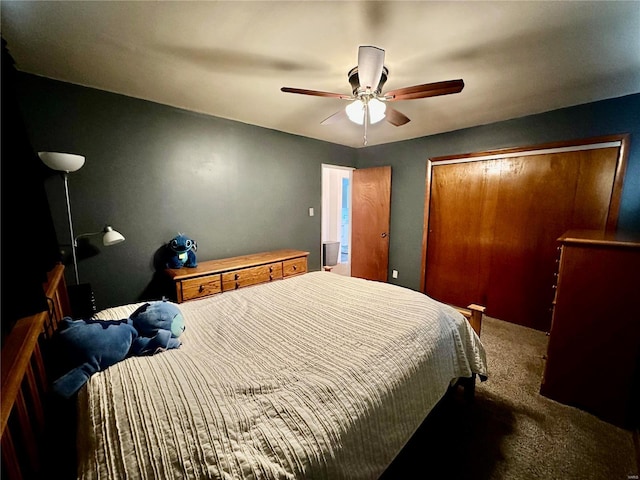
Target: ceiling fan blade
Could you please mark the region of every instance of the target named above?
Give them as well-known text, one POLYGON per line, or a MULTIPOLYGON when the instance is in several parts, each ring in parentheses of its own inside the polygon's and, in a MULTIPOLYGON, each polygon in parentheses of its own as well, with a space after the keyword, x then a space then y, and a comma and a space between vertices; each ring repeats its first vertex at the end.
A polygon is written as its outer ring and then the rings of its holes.
POLYGON ((464 84, 463 80, 459 79, 457 80, 453 80, 426 84, 402 88, 385 93, 384 97, 388 101, 392 101, 416 99, 428 97, 459 93, 464 88, 464 84))
POLYGON ((292 93, 308 95, 324 97, 328 97, 344 99, 352 99, 354 98, 350 95, 328 92, 312 90, 303 89, 287 87, 282 87, 280 91, 287 93, 292 93))
POLYGON ((337 123, 348 119, 348 117, 344 108, 328 117, 321 122, 321 125, 327 125, 337 123))
POLYGON ((392 108, 387 105, 385 112, 385 120, 395 126, 400 126, 407 123, 411 120, 402 113, 392 108))
POLYGON ((360 46, 358 56, 358 75, 360 87, 365 89, 370 88, 372 92, 376 89, 380 81, 384 64, 385 51, 384 50, 374 46, 360 46))

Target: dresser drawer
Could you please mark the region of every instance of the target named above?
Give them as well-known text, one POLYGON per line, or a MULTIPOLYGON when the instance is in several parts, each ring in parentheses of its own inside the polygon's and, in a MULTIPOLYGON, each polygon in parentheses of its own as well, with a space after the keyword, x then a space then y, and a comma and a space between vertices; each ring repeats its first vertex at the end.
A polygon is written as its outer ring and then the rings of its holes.
POLYGON ((306 256, 300 257, 283 261, 283 276, 285 277, 300 274, 307 272, 307 258, 306 256))
POLYGON ((283 273, 282 262, 274 262, 274 263, 241 269, 228 272, 222 274, 222 290, 226 291, 279 279, 283 278, 283 273))
POLYGON ((180 282, 182 294, 182 301, 191 300, 204 297, 222 292, 221 285, 221 277, 218 273, 213 275, 207 275, 183 280, 180 282))

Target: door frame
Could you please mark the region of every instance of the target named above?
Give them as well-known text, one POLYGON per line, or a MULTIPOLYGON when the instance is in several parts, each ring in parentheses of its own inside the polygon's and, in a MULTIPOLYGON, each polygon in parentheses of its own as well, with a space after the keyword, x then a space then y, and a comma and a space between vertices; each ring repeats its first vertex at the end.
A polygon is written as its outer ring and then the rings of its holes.
MULTIPOLYGON (((348 263, 350 266, 351 259, 352 214, 352 181, 353 171, 357 168, 346 166, 322 163, 321 166, 321 216, 321 236, 319 248, 320 248, 320 263, 321 269, 323 269, 324 259, 323 239, 325 234, 324 230, 325 216, 326 212, 324 211, 325 197, 328 194, 325 190, 325 175, 327 170, 345 170, 349 171, 349 192, 347 200, 348 200, 348 231, 347 235, 349 240, 348 263)), ((349 277, 350 275, 350 267, 349 268, 349 277)), ((341 254, 339 251, 339 258, 341 254)))

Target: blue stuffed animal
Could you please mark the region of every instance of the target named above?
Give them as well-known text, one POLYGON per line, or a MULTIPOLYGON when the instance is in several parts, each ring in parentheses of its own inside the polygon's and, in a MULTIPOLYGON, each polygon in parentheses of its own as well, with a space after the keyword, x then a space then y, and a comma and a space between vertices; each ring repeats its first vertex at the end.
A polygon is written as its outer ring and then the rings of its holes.
POLYGON ((176 304, 164 300, 144 304, 134 311, 128 319, 138 333, 138 337, 133 341, 130 353, 134 355, 151 355, 167 349, 177 348, 182 344, 178 338, 185 329, 184 318, 176 304))
POLYGON ((54 392, 65 398, 70 398, 83 386, 94 373, 101 371, 130 356, 152 355, 166 350, 181 347, 181 342, 178 338, 185 329, 184 317, 176 304, 164 300, 144 303, 127 318, 120 320, 75 320, 66 316, 54 338, 54 344, 59 350, 59 354, 66 357, 63 373, 52 385, 54 392))
POLYGON ((197 245, 196 241, 179 232, 179 234, 175 237, 167 244, 168 254, 168 259, 166 263, 166 267, 175 269, 185 267, 196 267, 197 265, 196 257, 197 245))

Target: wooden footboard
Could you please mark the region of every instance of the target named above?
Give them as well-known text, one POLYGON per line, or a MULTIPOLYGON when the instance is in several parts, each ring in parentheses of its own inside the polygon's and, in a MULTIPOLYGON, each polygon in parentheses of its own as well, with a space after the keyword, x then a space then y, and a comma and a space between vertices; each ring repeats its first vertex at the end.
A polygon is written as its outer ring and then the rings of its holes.
POLYGON ((49 307, 46 311, 18 320, 5 341, 1 354, 1 417, 2 479, 38 478, 42 475, 44 464, 43 445, 46 427, 45 418, 48 384, 43 356, 46 356, 44 343, 58 327, 62 318, 70 312, 63 265, 59 264, 48 274, 48 278, 43 287, 48 300, 49 307))
MULTIPOLYGON (((475 304, 471 304, 466 308, 455 307, 469 322, 474 331, 480 336, 483 316, 486 309, 486 307, 475 304)), ((463 378, 458 381, 458 385, 461 385, 464 389, 465 397, 468 399, 473 399, 475 392, 475 386, 476 376, 474 373, 471 378, 463 378)))
POLYGON ((479 337, 481 332, 482 321, 483 315, 486 309, 486 307, 475 304, 471 304, 466 308, 455 307, 458 311, 462 313, 469 322, 476 333, 479 337))

